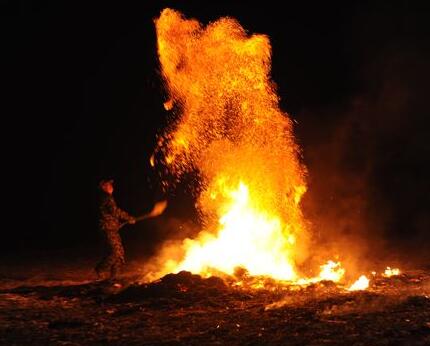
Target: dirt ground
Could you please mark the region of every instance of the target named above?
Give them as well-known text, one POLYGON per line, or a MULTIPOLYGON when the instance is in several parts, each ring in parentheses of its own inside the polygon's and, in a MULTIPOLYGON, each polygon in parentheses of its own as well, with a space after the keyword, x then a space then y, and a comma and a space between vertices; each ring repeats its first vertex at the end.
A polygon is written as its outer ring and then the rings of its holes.
POLYGON ((144 285, 137 282, 138 276, 125 275, 116 282, 85 280, 78 280, 79 277, 90 277, 89 271, 79 273, 67 267, 61 269, 62 275, 40 276, 24 276, 18 269, 12 276, 10 267, 0 275, 0 344, 7 345, 185 345, 430 345, 430 270, 414 270, 392 278, 374 277, 369 291, 349 292, 329 282, 325 282, 305 288, 273 285, 265 289, 251 289, 235 287, 218 278, 204 279, 186 272, 167 276, 156 282, 144 285))

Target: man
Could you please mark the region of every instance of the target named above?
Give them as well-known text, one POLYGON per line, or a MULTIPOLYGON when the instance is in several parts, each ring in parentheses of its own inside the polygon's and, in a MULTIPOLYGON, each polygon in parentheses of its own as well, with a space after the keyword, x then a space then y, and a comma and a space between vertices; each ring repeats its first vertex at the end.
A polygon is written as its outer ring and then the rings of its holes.
POLYGON ((125 263, 124 250, 119 232, 120 228, 126 223, 132 224, 136 223, 136 219, 118 207, 113 197, 113 180, 102 180, 99 186, 102 193, 100 207, 100 213, 99 226, 104 236, 106 245, 105 254, 102 260, 97 265, 95 268, 98 278, 102 278, 105 272, 107 272, 111 279, 115 278, 124 265, 125 263))

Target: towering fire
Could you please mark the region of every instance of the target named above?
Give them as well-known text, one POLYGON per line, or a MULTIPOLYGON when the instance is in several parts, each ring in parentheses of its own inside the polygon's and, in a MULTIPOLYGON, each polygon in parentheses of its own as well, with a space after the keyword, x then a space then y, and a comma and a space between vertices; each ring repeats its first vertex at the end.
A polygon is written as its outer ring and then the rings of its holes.
POLYGON ((236 20, 229 18, 223 18, 204 27, 195 20, 186 20, 175 10, 165 9, 156 21, 159 58, 170 99, 167 104, 176 108, 179 118, 160 142, 159 150, 163 151, 165 163, 171 172, 179 179, 187 172, 195 171, 199 173, 198 206, 205 228, 196 239, 184 241, 185 257, 174 269, 203 273, 214 269, 231 274, 237 266, 244 267, 253 275, 268 275, 278 279, 296 279, 295 263, 304 259, 306 255, 307 232, 300 208, 300 199, 306 190, 305 169, 299 161, 299 151, 294 139, 291 120, 279 108, 274 84, 270 79, 270 67, 271 49, 268 37, 261 35, 248 36, 236 20))
POLYGON ((306 190, 306 169, 300 161, 300 151, 294 139, 292 121, 279 107, 274 83, 270 80, 271 48, 268 37, 264 35, 248 35, 234 18, 222 18, 204 27, 197 20, 187 20, 177 11, 166 8, 155 22, 160 64, 169 98, 165 103, 166 110, 171 110, 175 117, 165 134, 160 137, 155 155, 151 156, 151 166, 158 159, 178 181, 191 172, 198 174, 198 182, 195 187, 198 208, 204 228, 195 239, 187 239, 182 243, 183 257, 177 261, 168 256, 164 262, 164 267, 157 275, 185 270, 204 275, 221 272, 232 274, 238 266, 244 268, 252 275, 264 275, 280 280, 292 280, 301 285, 322 280, 340 281, 345 271, 339 262, 329 261, 321 267, 320 276, 309 279, 302 279, 296 266, 308 256, 308 230, 300 208, 300 201, 306 190))

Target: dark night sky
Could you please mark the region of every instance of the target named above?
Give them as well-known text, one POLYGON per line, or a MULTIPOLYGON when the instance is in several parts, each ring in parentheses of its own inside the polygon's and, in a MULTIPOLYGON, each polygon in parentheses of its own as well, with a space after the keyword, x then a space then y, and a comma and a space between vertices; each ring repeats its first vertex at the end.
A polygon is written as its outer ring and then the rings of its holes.
MULTIPOLYGON (((8 120, 7 140, 3 145, 7 162, 3 167, 9 177, 5 184, 12 226, 3 227, 2 252, 20 256, 23 252, 81 248, 87 252, 97 246, 96 225, 96 205, 97 181, 109 175, 116 179, 116 197, 119 205, 137 215, 150 209, 154 200, 162 197, 156 172, 150 169, 148 161, 155 144, 155 137, 166 123, 166 113, 161 105, 165 99, 158 69, 153 20, 164 7, 172 7, 205 23, 226 15, 234 17, 250 32, 264 33, 270 36, 273 48, 272 76, 278 87, 282 108, 297 121, 296 132, 309 172, 309 192, 304 202, 306 213, 320 232, 338 232, 385 240, 384 246, 408 253, 423 253, 430 238, 430 164, 428 82, 430 78, 429 7, 418 1, 376 2, 288 2, 282 6, 265 1, 253 6, 246 2, 153 2, 141 1, 134 4, 76 3, 22 1, 5 3, 3 26, 8 34, 3 46, 10 83, 12 111, 8 120)), ((124 231, 125 244, 132 252, 147 251, 175 231, 176 222, 152 220, 124 231)), ((186 220, 194 216, 192 200, 182 188, 167 196, 170 202, 165 219, 186 220)))

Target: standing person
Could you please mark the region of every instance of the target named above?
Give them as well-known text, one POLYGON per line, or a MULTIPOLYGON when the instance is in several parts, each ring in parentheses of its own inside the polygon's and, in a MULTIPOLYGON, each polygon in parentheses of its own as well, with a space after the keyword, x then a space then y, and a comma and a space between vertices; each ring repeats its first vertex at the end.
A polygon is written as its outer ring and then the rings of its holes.
POLYGON ((98 278, 103 277, 104 273, 107 273, 111 279, 115 278, 123 267, 125 263, 124 250, 119 232, 120 228, 126 223, 133 224, 137 221, 135 218, 119 208, 116 203, 113 197, 113 193, 114 189, 113 184, 113 180, 102 180, 99 185, 102 195, 100 205, 100 213, 99 226, 104 236, 105 242, 105 254, 101 261, 97 264, 95 268, 98 278))

